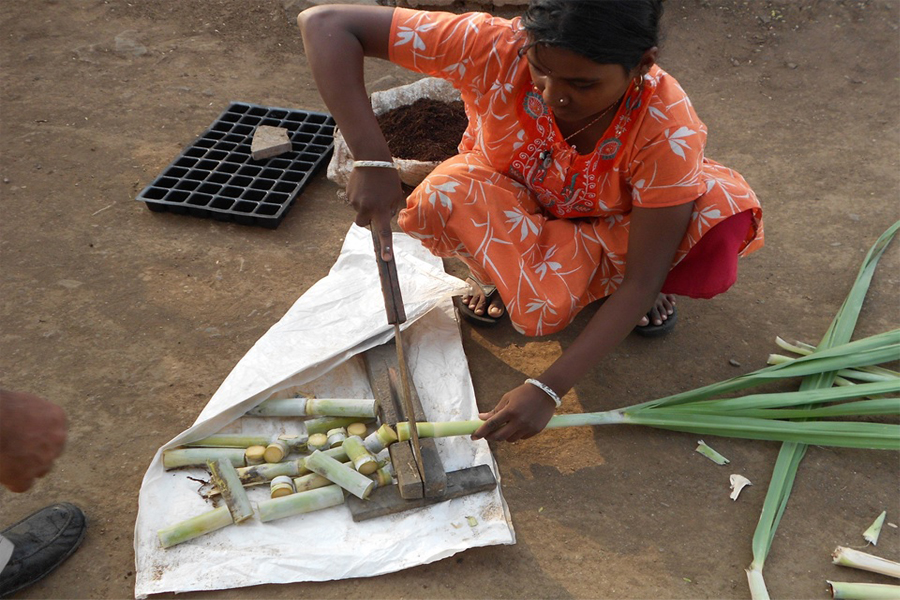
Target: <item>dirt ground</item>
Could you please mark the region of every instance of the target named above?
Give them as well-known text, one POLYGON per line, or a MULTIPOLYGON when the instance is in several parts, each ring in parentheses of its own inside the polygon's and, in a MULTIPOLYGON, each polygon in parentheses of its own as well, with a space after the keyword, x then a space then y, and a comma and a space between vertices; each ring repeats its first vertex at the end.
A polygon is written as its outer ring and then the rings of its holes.
MULTIPOLYGON (((16 596, 23 598, 124 598, 134 595, 133 529, 141 477, 158 447, 189 426, 240 357, 332 265, 353 214, 321 173, 275 231, 149 211, 134 196, 233 100, 323 111, 291 16, 304 4, 295 0, 1 0, 0 5, 0 173, 2 198, 0 304, 0 380, 5 388, 28 390, 60 403, 70 415, 70 441, 54 472, 23 495, 0 491, 3 527, 56 500, 83 506, 91 523, 83 547, 54 574, 16 596)), ((630 337, 565 398, 566 412, 595 411, 663 396, 762 367, 777 335, 816 343, 841 303, 864 254, 876 237, 900 216, 900 4, 896 0, 846 1, 668 0, 661 63, 683 84, 710 130, 708 155, 742 172, 764 202, 767 247, 744 261, 734 290, 711 301, 681 300, 677 330, 661 341, 630 337)), ((695 453, 696 435, 623 427, 548 432, 526 442, 494 447, 518 539, 516 545, 473 549, 436 563, 377 578, 198 593, 193 597, 446 598, 747 598, 744 569, 751 561, 750 543, 779 444, 706 437, 732 464, 721 469, 695 453), (728 475, 736 471, 754 482, 736 503, 729 500, 728 475)), ((885 582, 885 578, 833 567, 828 557, 836 545, 860 546, 864 529, 886 508, 889 522, 900 523, 898 454, 813 447, 807 454, 764 572, 773 598, 826 598, 826 579, 885 582)), ((507 324, 493 330, 461 329, 481 407, 555 360, 590 315, 585 315, 564 333, 539 339, 523 339, 507 324)), ((859 336, 898 327, 900 246, 895 244, 881 261, 857 330, 859 336)), ((366 77, 374 90, 412 81, 418 76, 372 60, 366 77)), ((886 526, 876 552, 900 560, 900 530, 886 526)))

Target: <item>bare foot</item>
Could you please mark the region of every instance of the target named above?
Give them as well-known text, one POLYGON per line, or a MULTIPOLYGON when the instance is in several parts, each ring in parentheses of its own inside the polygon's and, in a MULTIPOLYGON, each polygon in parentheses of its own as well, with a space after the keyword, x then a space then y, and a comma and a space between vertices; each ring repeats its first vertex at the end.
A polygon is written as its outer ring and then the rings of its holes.
POLYGON ((647 316, 642 317, 637 324, 639 326, 647 326, 652 318, 653 325, 660 325, 674 312, 675 298, 673 295, 660 293, 653 307, 650 312, 650 318, 647 316))
MULTIPOLYGON (((476 315, 485 315, 486 297, 480 286, 469 280, 469 294, 464 294, 461 299, 476 315)), ((491 297, 490 303, 487 307, 487 316, 494 318, 498 318, 504 314, 504 307, 501 299, 498 293, 494 293, 491 297)))

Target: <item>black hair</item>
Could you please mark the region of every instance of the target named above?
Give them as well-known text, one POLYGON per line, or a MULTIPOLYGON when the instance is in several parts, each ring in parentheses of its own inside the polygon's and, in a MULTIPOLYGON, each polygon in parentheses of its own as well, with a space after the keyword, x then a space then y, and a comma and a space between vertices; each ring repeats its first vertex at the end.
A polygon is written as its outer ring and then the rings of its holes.
POLYGON ((602 64, 619 64, 628 72, 638 65, 645 51, 659 44, 659 23, 662 12, 662 0, 531 0, 523 18, 523 25, 529 37, 528 47, 543 45, 564 48, 602 64))

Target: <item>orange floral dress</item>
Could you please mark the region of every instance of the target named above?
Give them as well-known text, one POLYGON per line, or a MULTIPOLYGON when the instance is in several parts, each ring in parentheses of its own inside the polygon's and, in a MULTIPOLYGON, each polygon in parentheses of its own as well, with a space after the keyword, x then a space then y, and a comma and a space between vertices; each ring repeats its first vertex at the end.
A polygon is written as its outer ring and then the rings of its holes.
POLYGON ((409 197, 399 219, 400 226, 439 256, 456 256, 467 263, 477 278, 496 284, 515 328, 528 335, 544 335, 565 328, 585 305, 614 292, 624 278, 631 207, 668 207, 694 201, 692 221, 672 263, 675 267, 715 225, 749 210, 733 261, 763 246, 761 205, 741 175, 703 156, 707 129, 694 112, 690 100, 675 79, 655 65, 644 78, 642 87, 631 86, 611 123, 592 152, 581 156, 565 142, 540 94, 534 91, 526 60, 518 52, 528 41, 520 19, 505 20, 483 13, 457 14, 396 8, 392 19, 390 60, 409 69, 451 81, 461 94, 469 121, 457 155, 438 166, 409 197))

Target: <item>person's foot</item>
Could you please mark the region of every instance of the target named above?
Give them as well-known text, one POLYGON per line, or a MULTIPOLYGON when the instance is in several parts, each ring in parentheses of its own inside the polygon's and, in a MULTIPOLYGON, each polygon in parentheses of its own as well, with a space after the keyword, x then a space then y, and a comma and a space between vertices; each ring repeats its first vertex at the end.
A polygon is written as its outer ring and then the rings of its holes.
POLYGON ((660 293, 650 312, 639 320, 637 326, 642 327, 650 325, 651 321, 654 326, 661 326, 675 311, 675 296, 668 294, 664 294, 660 293))
POLYGON ((468 278, 470 294, 464 294, 461 298, 462 303, 468 306, 475 315, 482 316, 486 314, 489 318, 497 319, 503 315, 505 308, 494 286, 483 286, 471 278, 468 278), (484 288, 489 288, 487 294, 484 288))
POLYGON ((641 318, 634 329, 634 332, 645 337, 656 337, 661 336, 671 331, 674 326, 677 319, 677 313, 675 307, 675 300, 674 296, 667 294, 659 294, 656 301, 648 314, 641 318))
POLYGON ((1 532, 3 537, 10 541, 14 546, 9 562, 0 573, 0 597, 5 597, 40 580, 51 572, 63 562, 81 545, 86 529, 86 519, 82 511, 71 503, 59 503, 44 508, 1 532))

